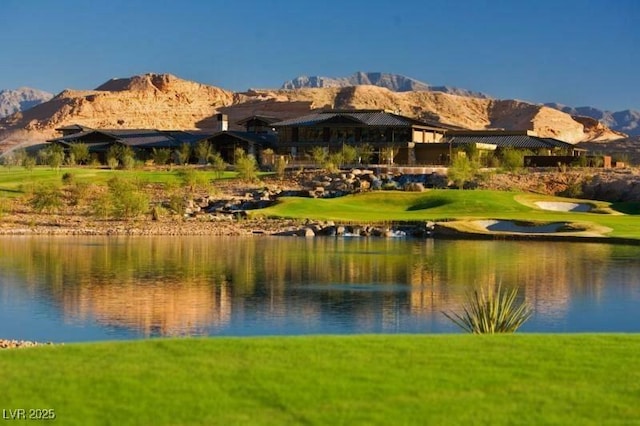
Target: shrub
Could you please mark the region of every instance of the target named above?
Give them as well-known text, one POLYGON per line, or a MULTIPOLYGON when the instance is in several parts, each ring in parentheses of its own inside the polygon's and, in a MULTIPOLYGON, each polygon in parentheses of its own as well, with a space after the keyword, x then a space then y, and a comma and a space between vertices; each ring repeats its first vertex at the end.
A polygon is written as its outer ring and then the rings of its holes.
POLYGON ((459 155, 454 157, 453 161, 447 171, 447 175, 450 180, 453 181, 454 185, 459 188, 464 188, 466 183, 472 180, 475 176, 479 167, 478 163, 462 155, 459 155))
POLYGON ((356 148, 354 146, 350 145, 343 145, 341 153, 341 159, 343 163, 343 164, 352 165, 355 163, 358 158, 358 152, 356 148))
POLYGON ((22 165, 24 166, 26 170, 31 171, 32 171, 36 164, 36 161, 34 157, 30 156, 26 156, 23 160, 22 165))
POLYGON ((41 184, 34 187, 32 195, 29 201, 29 203, 36 212, 40 213, 44 211, 52 212, 56 211, 64 205, 64 198, 62 189, 57 184, 41 184))
POLYGON ((121 160, 122 164, 122 168, 125 170, 130 170, 135 168, 136 162, 134 156, 128 154, 123 156, 121 160))
POLYGON ((532 309, 528 303, 516 301, 518 293, 518 288, 505 289, 500 284, 489 289, 474 290, 467 298, 467 306, 463 306, 463 311, 462 315, 455 313, 450 314, 443 312, 445 316, 461 328, 466 331, 476 334, 514 333, 532 314, 532 309))
POLYGON ((374 150, 372 146, 368 143, 364 143, 357 146, 356 147, 357 159, 359 164, 366 164, 370 163, 373 157, 374 150))
POLYGON ((198 159, 199 164, 207 164, 212 154, 212 147, 210 142, 206 140, 203 140, 198 142, 195 148, 195 154, 198 159))
POLYGON ((72 184, 74 180, 74 176, 73 174, 69 172, 65 172, 62 176, 62 183, 66 185, 72 184))
POLYGON ((0 197, 0 218, 2 218, 10 209, 10 205, 9 200, 3 197, 0 197))
POLYGON ((218 179, 222 178, 227 165, 218 152, 213 151, 210 157, 210 161, 214 170, 216 178, 218 179))
POLYGON ((327 151, 324 147, 318 146, 316 146, 312 148, 311 153, 311 158, 314 163, 319 167, 323 167, 327 160, 328 155, 327 151))
POLYGON ((85 182, 74 182, 69 188, 69 194, 70 198, 69 203, 72 205, 82 205, 89 197, 92 191, 91 185, 85 182))
POLYGON ((524 158, 528 153, 521 150, 511 148, 507 148, 502 151, 501 156, 501 167, 508 171, 516 171, 521 170, 524 166, 524 158))
POLYGON ((119 165, 119 160, 115 157, 107 157, 107 164, 109 168, 113 170, 117 168, 119 165))
POLYGON ((238 173, 238 177, 243 180, 252 181, 257 180, 257 174, 258 168, 257 163, 253 155, 247 155, 241 148, 237 148, 235 152, 235 162, 236 170, 238 173))
POLYGON ((109 196, 110 206, 106 209, 117 218, 133 218, 147 212, 149 208, 149 198, 147 194, 139 189, 133 182, 115 176, 108 181, 109 196))
POLYGON ((166 165, 169 161, 171 157, 171 152, 169 149, 165 148, 161 148, 159 149, 153 148, 151 156, 153 160, 156 165, 166 165))
POLYGON ((209 181, 206 174, 195 169, 190 167, 185 167, 177 172, 178 177, 180 180, 183 187, 192 193, 198 189, 206 187, 209 183, 209 181))
POLYGON ((175 151, 176 158, 176 162, 183 165, 188 163, 191 155, 191 146, 187 143, 183 143, 178 150, 175 151))
POLYGON ((279 179, 283 179, 285 174, 286 168, 287 163, 284 157, 285 156, 278 155, 275 161, 275 171, 276 175, 279 179))

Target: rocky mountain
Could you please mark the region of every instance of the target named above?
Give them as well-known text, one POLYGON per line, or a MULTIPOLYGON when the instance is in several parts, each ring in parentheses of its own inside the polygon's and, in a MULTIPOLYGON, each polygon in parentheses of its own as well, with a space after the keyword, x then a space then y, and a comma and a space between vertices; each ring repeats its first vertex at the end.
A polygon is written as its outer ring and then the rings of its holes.
POLYGON ((0 118, 8 116, 17 112, 26 110, 51 99, 53 95, 47 92, 27 87, 23 87, 13 90, 0 90, 0 118))
POLYGON ((356 72, 350 76, 346 77, 299 76, 282 84, 282 89, 318 88, 335 87, 344 87, 364 85, 370 85, 383 87, 395 92, 422 91, 429 91, 446 93, 460 96, 464 96, 480 98, 488 98, 486 94, 448 86, 432 86, 426 83, 411 78, 396 74, 376 72, 356 72))
POLYGON ((459 96, 435 91, 413 91, 397 92, 373 85, 361 85, 342 87, 260 90, 233 93, 219 88, 181 79, 170 74, 146 74, 127 78, 113 79, 92 90, 65 90, 48 101, 22 112, 0 119, 0 154, 17 146, 26 146, 43 142, 58 135, 56 128, 74 124, 97 128, 214 129, 217 123, 216 114, 220 112, 229 115, 229 129, 238 129, 237 121, 252 115, 266 115, 284 119, 300 116, 317 109, 335 108, 344 109, 384 109, 403 115, 457 127, 473 129, 492 129, 533 130, 542 136, 554 137, 570 142, 617 139, 623 136, 609 129, 594 119, 575 117, 553 108, 514 100, 500 100, 459 96))
POLYGON ((640 136, 640 111, 636 110, 625 110, 614 112, 603 110, 588 106, 580 107, 572 107, 556 103, 546 103, 545 105, 562 111, 575 116, 580 116, 589 117, 597 120, 613 130, 627 134, 630 136, 640 136))

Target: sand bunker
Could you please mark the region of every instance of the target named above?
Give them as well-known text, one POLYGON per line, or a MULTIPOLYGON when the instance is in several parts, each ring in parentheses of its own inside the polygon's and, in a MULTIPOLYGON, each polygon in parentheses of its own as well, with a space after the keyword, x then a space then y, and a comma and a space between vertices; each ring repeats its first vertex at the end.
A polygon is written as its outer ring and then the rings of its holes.
POLYGON ((558 202, 548 202, 540 201, 534 203, 540 208, 546 210, 554 211, 575 212, 587 212, 591 210, 592 206, 588 204, 584 203, 558 202))
POLYGON ((498 232, 521 233, 553 233, 557 232, 567 224, 563 222, 559 222, 541 225, 534 225, 528 226, 524 225, 520 225, 512 221, 484 220, 475 221, 475 224, 488 231, 498 232))

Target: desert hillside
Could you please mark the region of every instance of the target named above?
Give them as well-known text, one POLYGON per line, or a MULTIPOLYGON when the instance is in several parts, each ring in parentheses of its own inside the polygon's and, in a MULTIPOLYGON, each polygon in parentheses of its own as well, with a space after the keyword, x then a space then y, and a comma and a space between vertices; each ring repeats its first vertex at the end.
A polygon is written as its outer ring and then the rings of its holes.
POLYGON ((25 111, 16 113, 0 120, 0 153, 16 147, 39 143, 57 135, 55 128, 75 124, 98 128, 214 129, 216 123, 215 114, 222 112, 229 115, 230 129, 237 128, 234 122, 251 115, 267 115, 282 119, 303 115, 314 109, 330 108, 349 109, 385 109, 399 114, 462 128, 476 129, 499 128, 537 131, 541 136, 555 137, 573 143, 584 141, 617 139, 623 136, 598 123, 575 119, 570 115, 556 109, 513 100, 497 100, 455 95, 430 91, 394 92, 382 87, 367 85, 340 87, 264 90, 252 90, 236 94, 219 88, 181 79, 170 74, 146 74, 129 78, 113 79, 90 91, 65 90, 50 100, 25 111))

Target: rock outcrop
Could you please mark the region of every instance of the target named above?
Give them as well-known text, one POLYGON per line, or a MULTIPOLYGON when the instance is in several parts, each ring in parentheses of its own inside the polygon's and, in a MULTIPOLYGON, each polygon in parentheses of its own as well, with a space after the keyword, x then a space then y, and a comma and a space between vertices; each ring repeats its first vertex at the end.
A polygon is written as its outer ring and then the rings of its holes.
POLYGON ((553 137, 572 143, 583 141, 616 139, 623 136, 598 123, 575 118, 558 110, 515 100, 497 100, 456 95, 433 91, 417 91, 395 92, 385 88, 370 85, 284 90, 252 90, 236 94, 219 88, 181 79, 170 74, 146 74, 129 78, 113 79, 92 90, 65 90, 50 100, 25 111, 19 112, 0 120, 0 154, 18 146, 27 146, 57 136, 56 127, 77 124, 97 128, 210 129, 216 128, 215 115, 220 112, 229 115, 229 129, 238 129, 236 121, 251 115, 266 115, 281 119, 286 119, 306 114, 315 109, 337 108, 344 109, 383 109, 407 116, 455 127, 470 129, 483 129, 534 130, 541 136, 553 137))

